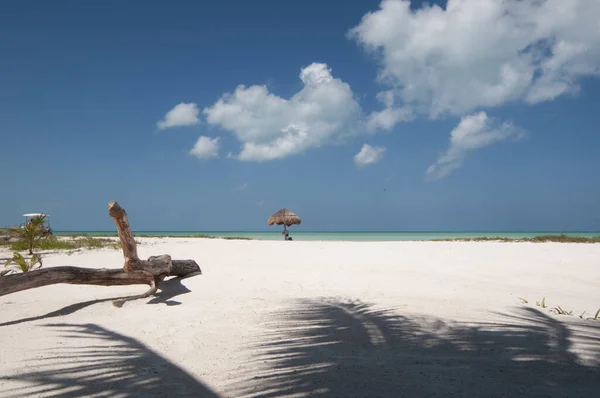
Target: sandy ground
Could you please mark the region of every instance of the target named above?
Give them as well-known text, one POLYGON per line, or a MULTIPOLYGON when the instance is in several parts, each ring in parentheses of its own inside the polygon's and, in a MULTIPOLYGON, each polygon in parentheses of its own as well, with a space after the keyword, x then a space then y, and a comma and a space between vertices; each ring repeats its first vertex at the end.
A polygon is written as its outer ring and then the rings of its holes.
MULTIPOLYGON (((166 281, 160 296, 127 303, 122 309, 112 306, 110 299, 144 292, 145 286, 105 287, 54 285, 0 297, 0 396, 206 397, 296 397, 312 395, 330 397, 581 397, 600 397, 600 321, 589 320, 600 307, 600 244, 454 242, 296 242, 236 241, 170 238, 144 238, 138 249, 140 257, 167 253, 178 259, 194 258, 202 267, 203 275, 166 281), (557 306, 573 311, 573 316, 551 314, 550 309, 557 306), (535 306, 544 296, 548 308, 535 306)), ((122 253, 109 249, 44 255, 44 267, 63 265, 118 268, 122 263, 122 253)))

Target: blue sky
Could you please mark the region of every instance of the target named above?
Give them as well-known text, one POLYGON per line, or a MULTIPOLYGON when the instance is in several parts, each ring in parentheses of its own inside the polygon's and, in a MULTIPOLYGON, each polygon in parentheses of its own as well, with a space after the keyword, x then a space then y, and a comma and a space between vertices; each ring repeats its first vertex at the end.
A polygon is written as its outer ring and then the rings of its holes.
POLYGON ((267 216, 286 206, 303 217, 302 230, 600 230, 600 79, 600 39, 597 22, 600 4, 592 0, 532 2, 479 0, 453 0, 432 6, 399 0, 342 2, 257 0, 252 2, 142 1, 6 1, 0 10, 0 182, 0 226, 20 223, 24 212, 48 212, 55 230, 114 230, 107 212, 108 200, 116 200, 125 207, 135 230, 267 230, 267 216))

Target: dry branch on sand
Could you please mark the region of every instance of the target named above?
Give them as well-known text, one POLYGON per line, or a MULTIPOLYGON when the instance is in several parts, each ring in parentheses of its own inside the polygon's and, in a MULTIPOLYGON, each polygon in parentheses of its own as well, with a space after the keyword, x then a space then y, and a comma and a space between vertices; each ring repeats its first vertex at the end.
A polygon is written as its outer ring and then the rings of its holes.
POLYGON ((129 297, 113 302, 117 306, 121 306, 124 302, 129 300, 148 297, 156 292, 164 278, 168 276, 189 276, 201 273, 199 266, 194 260, 172 260, 170 255, 150 256, 147 261, 139 259, 135 242, 125 210, 112 200, 109 204, 109 214, 116 224, 125 260, 124 264, 122 269, 95 269, 66 266, 46 268, 24 273, 0 276, 0 296, 38 287, 61 283, 74 284, 82 284, 108 286, 142 284, 150 285, 150 289, 144 294, 129 297))

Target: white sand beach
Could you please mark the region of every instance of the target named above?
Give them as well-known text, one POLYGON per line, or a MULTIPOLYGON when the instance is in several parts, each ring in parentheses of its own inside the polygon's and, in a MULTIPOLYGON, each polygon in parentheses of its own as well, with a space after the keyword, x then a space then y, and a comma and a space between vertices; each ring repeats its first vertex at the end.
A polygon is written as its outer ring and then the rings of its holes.
MULTIPOLYGON (((116 397, 249 397, 351 396, 420 397, 512 397, 516 396, 589 397, 600 395, 600 320, 589 320, 600 307, 600 244, 459 242, 332 242, 232 241, 216 239, 142 238, 138 251, 141 258, 168 253, 175 259, 195 259, 204 274, 187 278, 166 280, 158 297, 128 302, 120 309, 111 305, 111 299, 144 292, 145 286, 104 287, 71 285, 53 285, 0 297, 0 397, 91 396, 116 397), (573 312, 573 316, 551 314, 550 309, 557 306, 573 312), (547 309, 535 306, 544 296, 547 309)), ((64 265, 117 268, 123 264, 122 252, 110 249, 44 255, 44 267, 64 265)), ((10 255, 7 250, 0 252, 0 259, 10 255)))

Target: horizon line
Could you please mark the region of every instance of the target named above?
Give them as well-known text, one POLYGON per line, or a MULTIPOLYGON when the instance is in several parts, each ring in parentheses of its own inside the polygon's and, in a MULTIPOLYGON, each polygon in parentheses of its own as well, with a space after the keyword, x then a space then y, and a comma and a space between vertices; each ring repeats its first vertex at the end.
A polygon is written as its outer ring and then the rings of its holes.
MULTIPOLYGON (((295 233, 384 233, 536 233, 549 232, 572 233, 578 232, 589 233, 600 233, 600 230, 568 230, 549 229, 545 230, 296 230, 295 233)), ((159 232, 164 233, 192 233, 215 232, 221 233, 226 232, 239 233, 237 232, 268 233, 276 233, 281 232, 278 230, 132 230, 133 233, 144 233, 159 232)), ((55 230, 54 232, 64 233, 69 232, 117 232, 117 230, 55 230)))

